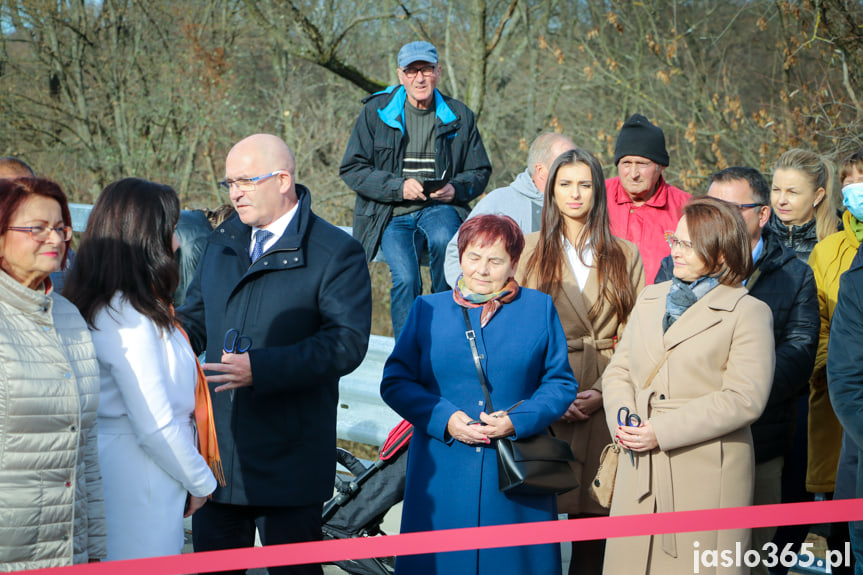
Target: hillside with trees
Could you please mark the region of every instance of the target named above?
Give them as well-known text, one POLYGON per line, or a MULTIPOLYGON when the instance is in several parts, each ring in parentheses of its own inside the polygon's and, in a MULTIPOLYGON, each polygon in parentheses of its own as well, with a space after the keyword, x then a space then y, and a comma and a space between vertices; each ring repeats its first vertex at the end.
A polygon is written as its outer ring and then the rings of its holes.
MULTIPOLYGON (((338 178, 338 166, 364 95, 396 82, 396 52, 404 42, 425 38, 438 46, 443 66, 440 90, 466 102, 479 116, 479 127, 495 169, 489 189, 506 184, 524 168, 527 145, 542 130, 560 131, 599 156, 610 176, 614 141, 620 125, 631 113, 640 112, 665 129, 671 160, 666 179, 690 192, 702 193, 707 174, 733 164, 748 164, 769 173, 778 156, 789 147, 807 147, 837 158, 863 144, 863 3, 838 0, 797 1, 763 0, 590 0, 388 0, 345 2, 334 0, 53 0, 0 0, 0 155, 22 156, 41 174, 59 181, 74 202, 91 203, 104 185, 121 176, 139 176, 175 186, 187 208, 213 207, 228 200, 215 184, 223 176, 224 158, 232 143, 257 131, 283 136, 297 155, 298 179, 312 190, 315 211, 337 224, 350 225, 354 195, 338 178)), ((378 307, 388 305, 387 266, 373 264, 378 307)), ((376 308, 376 333, 389 333, 388 311, 376 308)))

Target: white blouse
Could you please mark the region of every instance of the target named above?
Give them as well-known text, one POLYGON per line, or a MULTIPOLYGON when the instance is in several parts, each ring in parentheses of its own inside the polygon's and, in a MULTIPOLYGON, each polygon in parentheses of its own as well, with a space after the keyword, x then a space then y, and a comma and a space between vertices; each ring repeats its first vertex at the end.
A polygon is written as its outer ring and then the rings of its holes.
POLYGON ((583 256, 585 261, 582 263, 577 251, 568 240, 565 236, 563 239, 564 249, 579 287, 581 291, 583 291, 588 279, 590 271, 593 266, 594 254, 588 238, 588 241, 585 246, 583 256))

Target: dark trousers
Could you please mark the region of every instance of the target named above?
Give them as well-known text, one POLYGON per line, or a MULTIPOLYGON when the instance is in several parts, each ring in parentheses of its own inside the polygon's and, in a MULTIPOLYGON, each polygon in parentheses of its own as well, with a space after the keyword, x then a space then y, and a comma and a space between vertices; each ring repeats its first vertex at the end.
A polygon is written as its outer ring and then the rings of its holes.
MULTIPOLYGON (((322 504, 298 507, 270 507, 233 505, 208 502, 193 515, 193 545, 196 552, 252 547, 255 541, 255 531, 257 527, 263 545, 273 545, 321 540, 322 536, 321 530, 322 516, 322 504)), ((270 567, 268 571, 270 575, 322 575, 322 567, 318 564, 292 566, 270 567)), ((222 571, 222 575, 244 575, 244 570, 222 571)))

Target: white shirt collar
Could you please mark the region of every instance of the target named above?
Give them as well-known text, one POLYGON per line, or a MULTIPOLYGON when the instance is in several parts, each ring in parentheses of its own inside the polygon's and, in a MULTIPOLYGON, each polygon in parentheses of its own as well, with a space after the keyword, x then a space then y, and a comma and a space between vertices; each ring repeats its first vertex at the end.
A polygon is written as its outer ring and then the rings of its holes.
POLYGON ((564 249, 570 265, 579 287, 583 291, 586 285, 590 271, 593 265, 593 252, 588 236, 585 246, 583 255, 585 260, 583 263, 576 250, 564 235, 563 239, 564 249))
POLYGON ((295 215, 299 205, 298 201, 293 208, 275 220, 265 228, 253 226, 251 230, 251 239, 249 247, 249 254, 251 256, 255 241, 255 233, 261 229, 265 229, 273 234, 264 244, 263 249, 264 253, 270 249, 284 234, 295 215))

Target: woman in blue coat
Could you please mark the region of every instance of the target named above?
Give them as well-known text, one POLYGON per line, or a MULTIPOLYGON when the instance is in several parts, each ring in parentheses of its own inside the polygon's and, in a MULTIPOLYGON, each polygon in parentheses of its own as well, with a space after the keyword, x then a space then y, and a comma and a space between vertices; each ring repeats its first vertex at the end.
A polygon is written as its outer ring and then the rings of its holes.
MULTIPOLYGON (((486 215, 470 219, 460 227, 458 248, 462 272, 455 290, 418 298, 413 305, 405 327, 385 367, 381 390, 384 400, 415 427, 410 447, 401 533, 552 520, 557 517, 555 496, 515 496, 499 492, 496 453, 492 439, 509 436, 522 439, 542 432, 565 412, 576 396, 577 385, 568 362, 565 337, 550 296, 519 286, 513 279, 525 241, 516 223, 506 216, 486 215), (493 404, 501 409, 491 414, 485 413, 483 392, 466 335, 462 309, 467 307, 493 404)), ((553 544, 397 557, 396 572, 403 574, 560 574, 561 568, 559 545, 553 544)))

